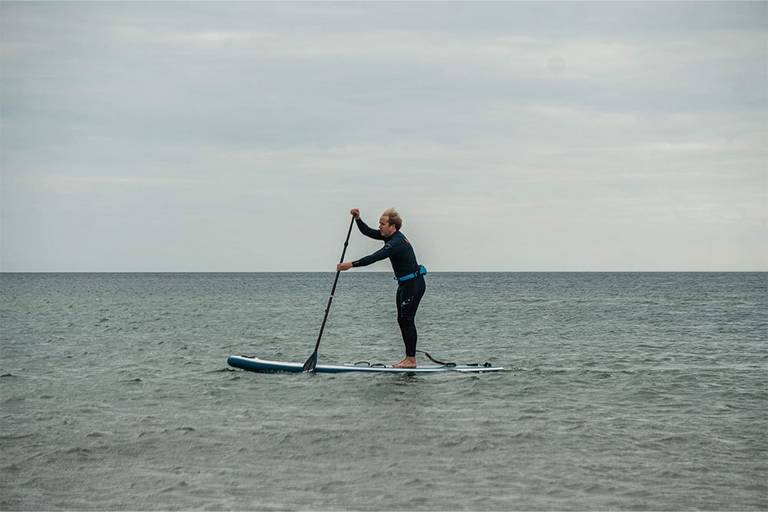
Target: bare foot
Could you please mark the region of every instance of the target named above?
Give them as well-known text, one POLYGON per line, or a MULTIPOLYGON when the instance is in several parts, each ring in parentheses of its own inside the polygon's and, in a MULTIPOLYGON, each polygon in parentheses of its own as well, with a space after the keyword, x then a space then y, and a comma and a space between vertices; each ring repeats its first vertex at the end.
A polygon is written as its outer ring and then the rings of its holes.
POLYGON ((405 357, 405 358, 401 360, 401 361, 394 365, 392 365, 392 368, 416 368, 417 366, 416 360, 415 357, 405 357))

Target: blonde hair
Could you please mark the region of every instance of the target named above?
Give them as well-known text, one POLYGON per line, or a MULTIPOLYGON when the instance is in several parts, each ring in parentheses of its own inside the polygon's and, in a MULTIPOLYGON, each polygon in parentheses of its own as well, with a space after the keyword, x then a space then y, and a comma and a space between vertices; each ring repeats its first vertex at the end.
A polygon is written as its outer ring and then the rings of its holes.
POLYGON ((382 215, 388 217, 388 225, 394 225, 397 230, 401 230, 400 229, 402 225, 402 220, 398 212, 393 208, 389 208, 383 212, 382 215))

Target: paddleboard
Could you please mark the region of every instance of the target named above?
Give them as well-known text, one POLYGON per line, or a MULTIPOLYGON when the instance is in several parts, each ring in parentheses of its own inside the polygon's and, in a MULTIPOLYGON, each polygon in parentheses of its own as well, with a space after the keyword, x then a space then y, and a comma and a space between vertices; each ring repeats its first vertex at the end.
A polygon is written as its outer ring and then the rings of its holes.
MULTIPOLYGON (((489 365, 485 362, 485 365, 458 365, 454 366, 442 365, 419 365, 415 368, 395 368, 387 366, 376 366, 345 364, 338 365, 328 364, 316 364, 315 373, 338 373, 353 372, 376 373, 444 373, 448 372, 471 373, 483 373, 504 371, 503 367, 489 365)), ((231 355, 227 361, 230 366, 250 371, 264 373, 275 373, 280 372, 299 373, 303 371, 303 363, 293 362, 272 361, 254 357, 231 355)))

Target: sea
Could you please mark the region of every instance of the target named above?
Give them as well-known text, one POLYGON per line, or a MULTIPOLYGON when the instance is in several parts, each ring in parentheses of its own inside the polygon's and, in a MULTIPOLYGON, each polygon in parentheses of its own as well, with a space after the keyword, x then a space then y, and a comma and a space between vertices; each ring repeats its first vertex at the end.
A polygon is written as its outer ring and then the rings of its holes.
MULTIPOLYGON (((768 273, 433 273, 427 274, 427 290, 418 313, 419 347, 438 359, 461 363, 491 363, 508 369, 498 374, 259 374, 227 367, 230 353, 303 363, 313 351, 333 283, 334 273, 190 273, 0 274, 0 510, 767 510, 768 502, 768 273)), ((394 363, 404 355, 395 311, 395 283, 387 272, 348 272, 341 274, 319 349, 319 363, 394 363)))

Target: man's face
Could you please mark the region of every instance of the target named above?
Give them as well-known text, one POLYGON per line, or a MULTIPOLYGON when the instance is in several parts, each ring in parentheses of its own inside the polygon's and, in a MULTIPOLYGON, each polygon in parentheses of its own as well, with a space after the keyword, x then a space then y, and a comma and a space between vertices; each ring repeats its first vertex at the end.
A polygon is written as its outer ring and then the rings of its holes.
POLYGON ((395 226, 389 224, 389 218, 386 216, 381 216, 379 220, 379 231, 383 236, 388 237, 392 236, 396 231, 395 226))

